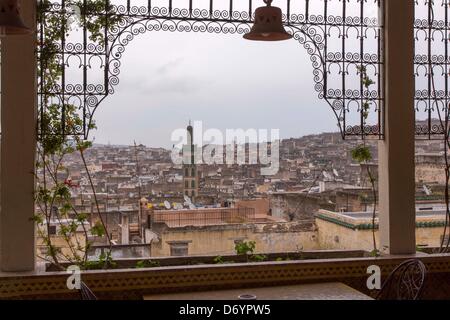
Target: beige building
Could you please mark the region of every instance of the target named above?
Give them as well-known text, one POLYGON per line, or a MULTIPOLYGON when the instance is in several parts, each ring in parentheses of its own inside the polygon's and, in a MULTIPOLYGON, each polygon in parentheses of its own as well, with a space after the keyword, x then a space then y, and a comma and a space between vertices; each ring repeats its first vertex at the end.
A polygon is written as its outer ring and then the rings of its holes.
POLYGON ((444 157, 442 153, 417 153, 415 156, 416 183, 430 183, 445 184, 444 163, 444 157))
MULTIPOLYGON (((45 241, 45 237, 49 234, 51 243, 56 249, 60 251, 58 258, 61 261, 67 261, 74 258, 75 254, 82 258, 84 254, 84 249, 87 242, 86 235, 81 224, 78 223, 79 225, 75 233, 74 232, 68 240, 60 232, 62 226, 67 226, 74 221, 66 218, 59 221, 53 221, 49 223, 49 228, 48 230, 45 223, 38 230, 36 240, 36 253, 39 260, 51 259, 48 252, 49 248, 45 241)), ((86 221, 84 227, 90 237, 90 224, 86 221)))
MULTIPOLYGON (((324 210, 320 210, 316 215, 315 223, 318 231, 318 246, 322 249, 363 249, 369 251, 373 251, 372 218, 372 212, 364 212, 341 213, 324 210)), ((439 210, 420 210, 416 212, 416 243, 418 246, 431 247, 438 247, 441 241, 445 223, 445 211, 439 210)), ((378 249, 380 249, 379 244, 378 217, 375 221, 376 227, 375 235, 378 249)))
POLYGON ((292 223, 280 222, 268 222, 264 223, 228 224, 201 226, 175 227, 171 228, 167 227, 160 230, 158 240, 153 242, 151 248, 152 256, 156 257, 165 256, 200 255, 210 255, 214 256, 235 254, 235 245, 241 241, 254 241, 256 244, 255 253, 276 253, 300 251, 306 249, 318 249, 317 244, 317 233, 314 224, 296 222, 292 223))
MULTIPOLYGON (((338 203, 346 204, 346 208, 360 208, 361 212, 339 212, 328 210, 311 208, 315 213, 311 219, 304 219, 290 222, 280 215, 272 214, 273 198, 269 199, 265 198, 242 200, 237 200, 229 203, 227 207, 172 210, 147 209, 144 215, 148 215, 152 227, 146 230, 147 243, 151 243, 151 256, 212 255, 226 255, 235 253, 235 244, 240 241, 256 241, 256 252, 263 253, 274 253, 307 250, 365 250, 370 251, 374 248, 371 225, 372 219, 372 213, 367 206, 355 206, 355 202, 360 203, 360 189, 359 192, 337 192, 336 199, 338 203)), ((445 218, 442 203, 427 203, 416 203, 416 231, 417 245, 435 247, 440 244, 445 218)), ((377 248, 379 249, 378 218, 376 218, 376 230, 377 248)))
POLYGON ((317 232, 313 221, 303 222, 287 222, 282 219, 270 216, 270 208, 268 199, 254 199, 250 200, 241 200, 231 203, 231 207, 172 210, 148 210, 152 228, 147 230, 148 237, 151 241, 151 256, 212 255, 226 255, 235 253, 235 244, 241 241, 256 241, 256 252, 263 253, 297 251, 305 249, 317 249, 317 232))

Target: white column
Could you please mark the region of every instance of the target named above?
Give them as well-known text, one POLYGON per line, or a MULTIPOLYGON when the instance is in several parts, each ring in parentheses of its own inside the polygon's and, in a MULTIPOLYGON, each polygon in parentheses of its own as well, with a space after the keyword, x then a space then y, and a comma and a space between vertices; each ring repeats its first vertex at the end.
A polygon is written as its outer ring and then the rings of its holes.
POLYGON ((414 1, 406 0, 385 0, 384 20, 385 26, 385 67, 384 71, 385 81, 385 140, 379 143, 379 185, 380 207, 380 235, 381 249, 385 252, 392 254, 410 254, 415 253, 415 167, 414 159, 415 137, 414 90, 414 66, 413 62, 414 50, 414 1))
MULTIPOLYGON (((35 266, 35 229, 34 224, 30 219, 34 214, 34 173, 36 145, 36 60, 35 56, 36 40, 35 34, 30 35, 9 37, 2 39, 1 58, 1 127, 2 131, 1 144, 1 193, 0 230, 0 271, 33 271, 35 266)), ((36 23, 36 1, 21 0, 22 15, 26 25, 34 30, 36 23)))

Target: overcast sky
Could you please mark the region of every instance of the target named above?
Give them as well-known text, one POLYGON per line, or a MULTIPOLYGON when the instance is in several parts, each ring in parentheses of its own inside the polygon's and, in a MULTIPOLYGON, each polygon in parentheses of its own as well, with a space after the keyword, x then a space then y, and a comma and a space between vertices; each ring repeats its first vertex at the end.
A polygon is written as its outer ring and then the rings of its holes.
MULTIPOLYGON (((170 139, 173 130, 186 127, 189 121, 202 121, 204 128, 231 129, 280 129, 280 138, 299 137, 307 134, 338 130, 337 121, 330 107, 315 92, 310 58, 303 46, 294 40, 278 42, 254 42, 243 39, 241 35, 198 33, 147 32, 136 37, 127 47, 121 61, 120 83, 115 88, 115 94, 107 98, 99 107, 95 117, 99 129, 92 133, 96 143, 131 144, 135 141, 153 147, 171 147, 173 143, 170 139)), ((366 15, 377 16, 377 7, 369 0, 366 15)), ((318 15, 323 9, 323 1, 316 0, 311 7, 318 15)), ((327 43, 330 51, 340 51, 341 40, 327 43)), ((346 44, 348 50, 359 52, 358 41, 354 41, 354 49, 349 39, 346 44)), ((339 16, 341 1, 334 1, 336 8, 335 14, 339 16)), ((206 7, 209 1, 194 0, 206 7)), ((353 6, 356 16, 359 12, 359 5, 353 6)), ((340 84, 340 74, 334 71, 338 79, 340 84)), ((293 4, 304 5, 302 0, 293 4)), ((164 0, 158 0, 163 5, 164 0)))
POLYGON ((188 120, 203 121, 204 127, 224 130, 230 128, 280 129, 281 137, 296 137, 311 133, 337 130, 336 121, 332 112, 324 101, 320 101, 314 89, 311 60, 302 46, 294 40, 274 43, 253 42, 242 39, 240 35, 155 32, 139 36, 128 45, 122 60, 120 83, 116 88, 116 92, 100 105, 96 115, 98 129, 94 134, 97 143, 132 144, 133 140, 151 146, 171 147, 170 137, 173 130, 187 126, 188 120))
MULTIPOLYGON (((96 142, 130 144, 135 140, 149 146, 171 147, 170 135, 174 129, 186 127, 189 121, 203 121, 204 128, 231 129, 280 129, 281 138, 298 137, 307 134, 338 130, 336 118, 330 108, 325 102, 318 99, 318 94, 314 91, 313 70, 310 58, 303 46, 294 40, 267 43, 244 40, 241 35, 197 33, 148 32, 135 38, 127 47, 123 57, 119 84, 114 95, 110 97, 99 107, 96 116, 99 129, 95 133, 96 142)), ((316 0, 309 3, 310 15, 323 15, 323 0, 316 0)), ((329 1, 329 14, 339 16, 342 12, 342 1, 329 1)), ((305 1, 291 1, 291 13, 305 13, 305 1)), ((229 0, 214 0, 214 10, 228 10, 229 0)), ((248 11, 248 1, 235 1, 233 9, 237 11, 248 11)), ((366 8, 366 15, 373 16, 377 14, 376 4, 369 1, 366 8)), ((193 0, 194 8, 207 9, 210 0, 193 0)), ((359 1, 351 0, 356 4, 346 9, 349 15, 359 15, 359 1)), ((167 7, 167 0, 152 0, 152 6, 167 7)), ((189 0, 175 0, 174 7, 187 7, 189 0)), ((146 6, 147 0, 133 0, 131 5, 146 6)), ((286 2, 276 0, 273 4, 285 10, 286 2)), ((262 1, 254 0, 254 7, 264 5, 262 1)), ((112 4, 124 4, 124 1, 114 0, 112 4)))

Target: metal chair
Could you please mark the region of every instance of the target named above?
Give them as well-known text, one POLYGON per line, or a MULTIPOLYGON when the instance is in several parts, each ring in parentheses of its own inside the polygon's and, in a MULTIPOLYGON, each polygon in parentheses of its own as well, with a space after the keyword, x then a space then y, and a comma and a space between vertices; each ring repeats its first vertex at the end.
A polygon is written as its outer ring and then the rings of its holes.
POLYGON ((378 300, 416 300, 420 298, 426 277, 426 267, 419 259, 412 259, 403 262, 393 270, 384 283, 376 298, 378 300))
POLYGON ((98 300, 96 296, 88 286, 83 282, 81 282, 80 291, 81 300, 98 300))

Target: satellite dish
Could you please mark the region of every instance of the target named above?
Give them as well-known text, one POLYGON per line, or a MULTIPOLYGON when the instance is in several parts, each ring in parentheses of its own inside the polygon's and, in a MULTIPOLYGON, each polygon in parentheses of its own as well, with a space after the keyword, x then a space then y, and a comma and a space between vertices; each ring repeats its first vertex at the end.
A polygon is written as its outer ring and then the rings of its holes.
POLYGON ((189 209, 191 210, 195 210, 196 208, 196 206, 191 203, 189 205, 189 209))
POLYGON ((423 185, 423 190, 427 196, 430 196, 432 193, 430 189, 425 185, 423 185))
POLYGON ((183 209, 183 205, 179 203, 174 203, 173 205, 174 209, 179 210, 183 209))
POLYGON ((322 173, 325 178, 331 180, 332 178, 332 176, 328 173, 325 171, 322 172, 322 173))
POLYGON ((190 202, 191 204, 191 199, 186 195, 184 195, 184 198, 185 202, 189 204, 190 202))
POLYGON ((168 201, 164 201, 164 205, 166 209, 171 209, 171 206, 169 202, 168 201))
POLYGON ((333 172, 336 177, 339 177, 339 174, 337 170, 335 169, 333 169, 333 172))

